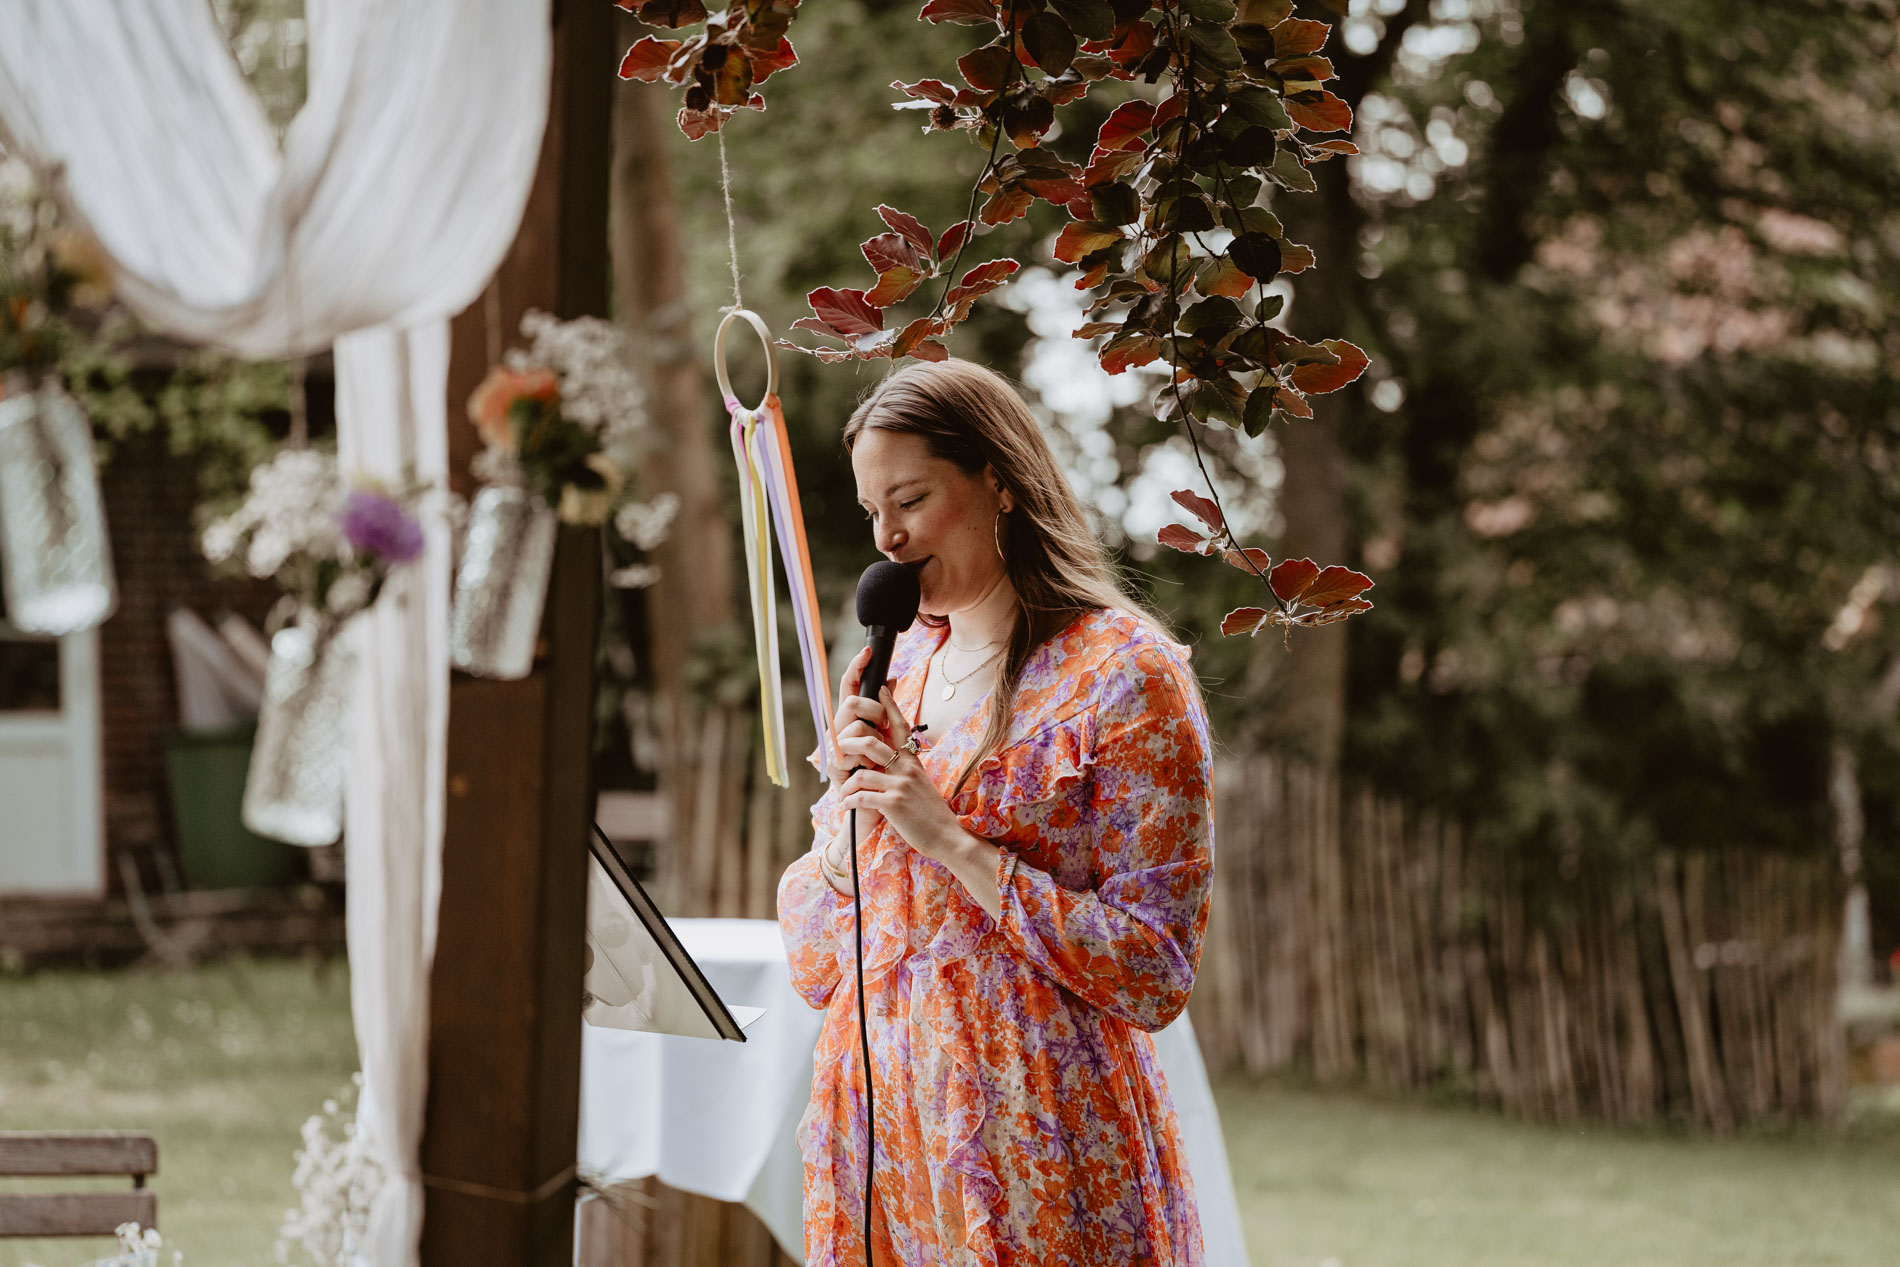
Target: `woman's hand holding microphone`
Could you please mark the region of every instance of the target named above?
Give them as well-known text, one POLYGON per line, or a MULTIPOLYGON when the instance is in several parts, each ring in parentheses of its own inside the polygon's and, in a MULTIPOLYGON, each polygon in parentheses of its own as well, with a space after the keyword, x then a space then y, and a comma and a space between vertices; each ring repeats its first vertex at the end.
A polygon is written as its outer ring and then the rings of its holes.
MULTIPOLYGON (((913 734, 887 685, 876 701, 858 696, 861 675, 872 654, 867 646, 847 666, 841 683, 840 700, 831 728, 834 765, 828 772, 834 781, 841 780, 842 806, 858 809, 858 839, 863 842, 881 819, 888 819, 899 836, 913 849, 945 863, 971 837, 964 831, 917 756, 913 734)), ((825 844, 820 866, 835 889, 847 895, 852 892, 848 833, 841 833, 825 844)))

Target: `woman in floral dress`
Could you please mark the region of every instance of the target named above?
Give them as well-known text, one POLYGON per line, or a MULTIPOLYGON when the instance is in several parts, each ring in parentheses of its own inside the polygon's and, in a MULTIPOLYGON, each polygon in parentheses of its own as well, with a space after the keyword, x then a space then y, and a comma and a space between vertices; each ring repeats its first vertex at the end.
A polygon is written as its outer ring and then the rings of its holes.
POLYGON ((1201 1228, 1171 1100, 1150 1037, 1184 1010, 1200 958, 1212 865, 1210 745, 1202 699, 1186 653, 1121 589, 1031 414, 1000 376, 958 360, 911 366, 888 377, 854 414, 844 434, 878 550, 918 569, 922 617, 899 639, 881 700, 855 699, 864 653, 847 668, 832 732, 841 765, 814 811, 815 846, 782 877, 777 907, 797 989, 826 1014, 799 1143, 804 1156, 806 1261, 814 1267, 864 1263, 865 1098, 857 1006, 847 809, 856 808, 874 1125, 873 1263, 1155 1265, 1201 1264, 1201 1228))

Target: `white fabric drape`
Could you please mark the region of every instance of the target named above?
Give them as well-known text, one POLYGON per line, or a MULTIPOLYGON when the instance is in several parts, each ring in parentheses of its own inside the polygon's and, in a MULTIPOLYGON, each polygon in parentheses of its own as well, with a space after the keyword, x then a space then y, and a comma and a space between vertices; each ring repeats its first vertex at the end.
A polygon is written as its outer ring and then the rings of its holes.
MULTIPOLYGON (((11 148, 41 168, 117 264, 120 297, 155 330, 255 358, 277 358, 336 347, 340 459, 347 471, 386 478, 444 479, 447 319, 477 297, 518 230, 546 120, 551 57, 548 0, 307 0, 308 97, 279 154, 261 109, 228 51, 207 0, 6 0, 0 20, 0 124, 11 148)), ((417 1158, 425 1089, 429 970, 439 888, 446 741, 449 551, 445 526, 430 525, 427 554, 396 581, 356 631, 364 654, 346 807, 352 1004, 365 1082, 359 1123, 388 1177, 375 1205, 364 1259, 381 1267, 413 1262, 420 1225, 421 1181, 417 1158)))

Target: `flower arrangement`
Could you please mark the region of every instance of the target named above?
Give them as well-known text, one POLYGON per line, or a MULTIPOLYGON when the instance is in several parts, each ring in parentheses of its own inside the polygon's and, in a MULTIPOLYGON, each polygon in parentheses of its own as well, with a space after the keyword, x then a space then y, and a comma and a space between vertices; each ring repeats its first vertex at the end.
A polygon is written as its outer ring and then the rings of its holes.
POLYGON ((322 1267, 348 1267, 355 1262, 367 1230, 371 1205, 382 1182, 382 1168, 370 1153, 353 1119, 352 1107, 363 1080, 358 1072, 347 1089, 324 1102, 321 1113, 307 1118, 301 1130, 302 1148, 297 1151, 293 1182, 301 1200, 298 1209, 286 1211, 272 1256, 279 1264, 306 1261, 322 1267))
MULTIPOLYGON (((143 1228, 136 1222, 127 1222, 119 1225, 113 1230, 118 1243, 118 1252, 113 1256, 95 1261, 90 1267, 158 1267, 158 1252, 163 1245, 163 1239, 155 1228, 143 1228)), ((182 1253, 174 1249, 169 1260, 175 1265, 184 1263, 182 1253)))
MULTIPOLYGON (((109 260, 94 238, 75 230, 59 226, 53 202, 37 189, 25 164, 0 154, 0 374, 22 373, 35 382, 54 371, 77 332, 75 313, 101 313, 110 302, 112 273, 109 260)), ((0 379, 0 396, 6 395, 7 385, 0 379)))
MULTIPOLYGON (((610 321, 587 316, 563 321, 533 309, 524 316, 520 327, 530 346, 508 352, 469 398, 468 413, 486 446, 473 465, 476 476, 489 484, 525 480, 567 524, 600 525, 612 520, 621 538, 645 552, 664 539, 678 499, 635 500, 628 477, 644 454, 648 433, 643 391, 633 370, 625 333, 610 321)), ((617 584, 644 584, 649 570, 638 564, 617 574, 617 584)))
POLYGON ((422 553, 425 535, 415 513, 420 489, 390 490, 369 482, 344 480, 333 455, 316 449, 286 447, 252 471, 246 496, 236 510, 207 524, 200 542, 210 562, 236 566, 255 578, 276 578, 304 618, 339 624, 373 604, 392 570, 422 553))

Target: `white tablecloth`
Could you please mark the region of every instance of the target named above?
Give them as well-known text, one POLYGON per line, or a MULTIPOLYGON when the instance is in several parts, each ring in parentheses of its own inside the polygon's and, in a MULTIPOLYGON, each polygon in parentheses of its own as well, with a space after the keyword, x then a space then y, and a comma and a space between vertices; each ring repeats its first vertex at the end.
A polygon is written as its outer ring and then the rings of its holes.
MULTIPOLYGON (((778 925, 764 920, 702 919, 671 922, 683 944, 727 1003, 765 1007, 741 1044, 584 1026, 578 1163, 584 1174, 615 1182, 656 1175, 670 1187, 746 1205, 758 1215, 789 1254, 802 1261, 802 1166, 794 1134, 809 1098, 815 1048, 823 1017, 793 991, 778 925)), ((1186 1015, 1155 1037, 1159 1058, 1172 1095, 1198 1200, 1208 1267, 1250 1267, 1220 1125, 1193 1031, 1186 1015)))

